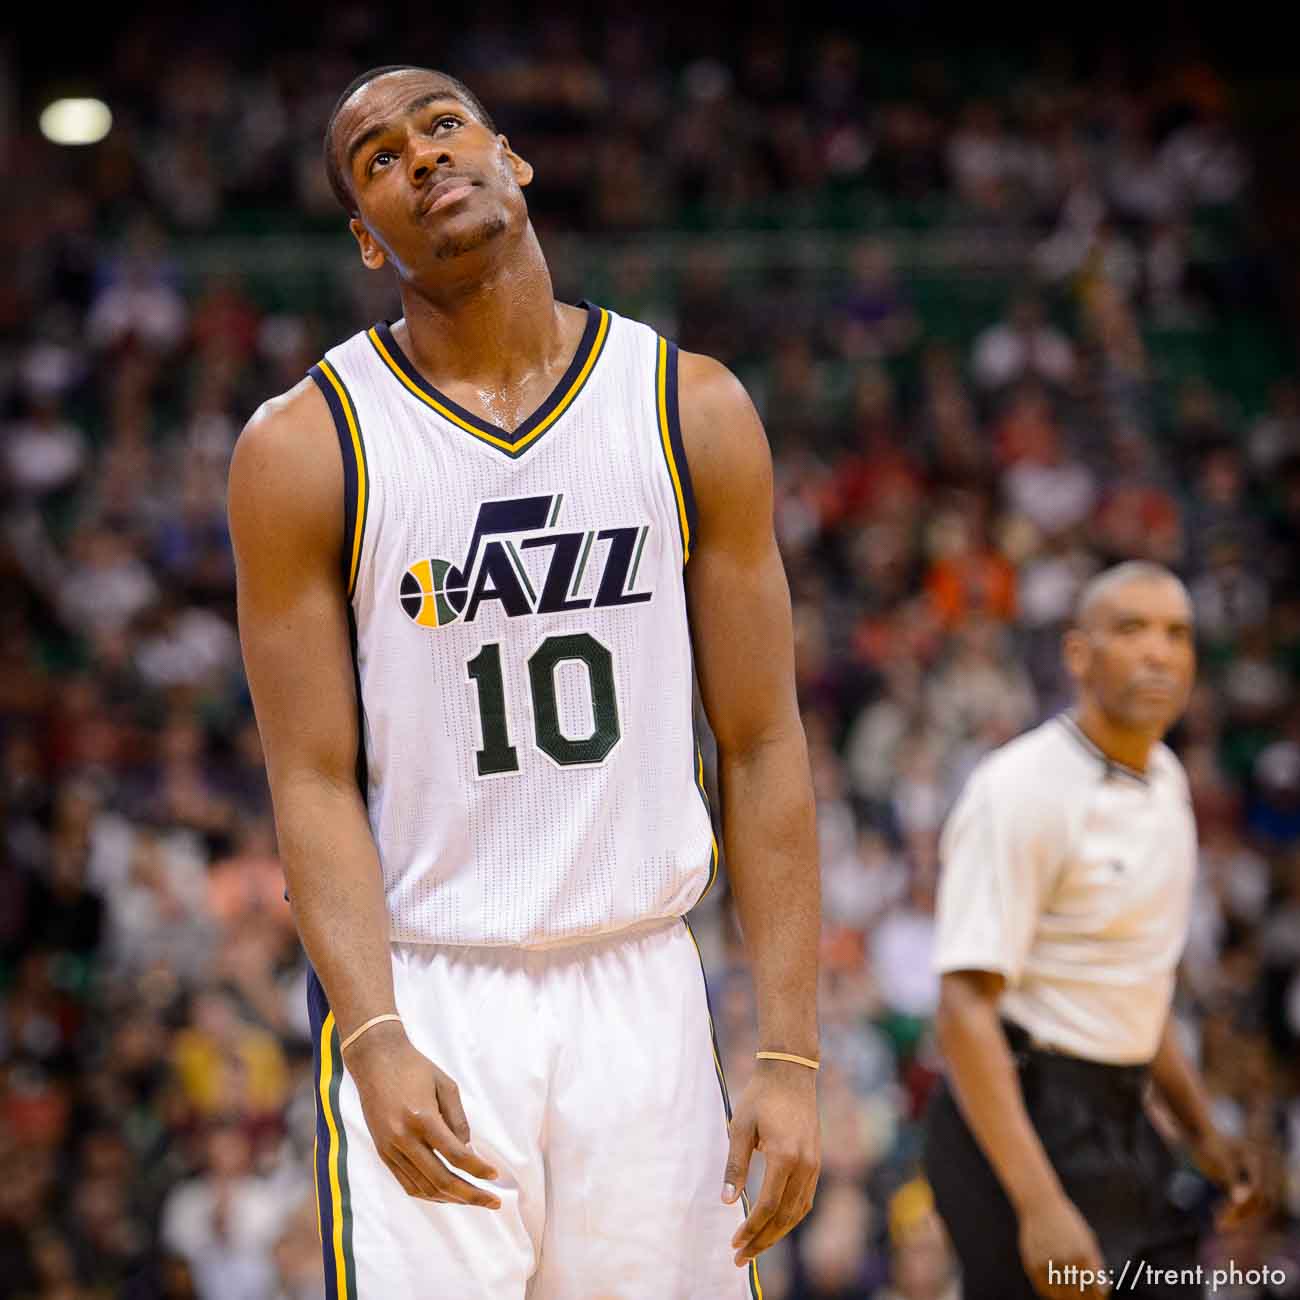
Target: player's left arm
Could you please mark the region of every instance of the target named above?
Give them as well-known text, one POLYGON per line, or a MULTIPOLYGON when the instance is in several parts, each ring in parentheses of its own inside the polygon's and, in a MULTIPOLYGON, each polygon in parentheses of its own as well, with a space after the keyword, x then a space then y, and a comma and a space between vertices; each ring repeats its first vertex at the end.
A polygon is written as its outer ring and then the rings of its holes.
POLYGON ((1230 1196, 1220 1222, 1225 1227, 1269 1209, 1270 1199, 1264 1190, 1261 1153, 1248 1141, 1225 1134, 1214 1124, 1210 1100, 1200 1075, 1179 1044, 1172 1012, 1166 1021, 1157 1052, 1151 1063, 1151 1077, 1159 1094, 1178 1121, 1194 1160, 1208 1178, 1230 1196))
MULTIPOLYGON (((745 390, 726 368, 710 358, 684 353, 679 356, 680 420, 699 518, 685 575, 688 608, 701 695, 717 744, 727 867, 755 980, 760 1048, 818 1058, 817 992, 820 897, 813 795, 804 734, 796 701, 790 593, 774 536, 772 462, 763 429, 745 390)), ((821 1159, 815 1071, 796 1063, 762 1060, 732 1115, 730 1153, 724 1177, 724 1200, 733 1201, 743 1187, 753 1150, 762 1150, 767 1167, 761 1192, 733 1241, 740 1265, 777 1241, 806 1215, 812 1205, 821 1159)))

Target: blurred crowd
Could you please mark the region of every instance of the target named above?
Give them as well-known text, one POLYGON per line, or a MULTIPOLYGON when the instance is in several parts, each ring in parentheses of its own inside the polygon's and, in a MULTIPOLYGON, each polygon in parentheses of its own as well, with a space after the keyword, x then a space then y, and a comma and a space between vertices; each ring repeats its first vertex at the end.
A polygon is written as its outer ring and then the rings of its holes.
MULTIPOLYGON (((1175 741, 1191 780, 1203 849, 1195 915, 1176 1012, 1224 1127, 1258 1139, 1280 1207, 1269 1221, 1206 1239, 1206 1261, 1280 1267, 1300 1294, 1300 587, 1293 549, 1300 516, 1300 385, 1284 374, 1262 394, 1168 373, 1150 349, 1151 331, 1195 329, 1269 309, 1246 259, 1212 262, 1197 252, 1204 221, 1250 211, 1249 157, 1231 122, 1229 88, 1199 62, 1138 79, 1113 60, 1084 77, 1052 49, 978 94, 963 89, 960 54, 911 62, 890 80, 860 38, 739 33, 722 56, 671 57, 656 26, 617 19, 593 30, 554 16, 529 33, 485 20, 463 28, 438 62, 467 79, 538 171, 529 199, 540 227, 592 233, 840 223, 852 250, 833 279, 742 275, 719 232, 670 265, 635 243, 617 245, 604 302, 734 366, 758 403, 775 450, 778 530, 794 596, 798 681, 815 778, 824 891, 822 1100, 826 1165, 814 1215, 761 1263, 769 1300, 960 1300, 960 1282, 918 1166, 918 1115, 940 1068, 930 1027, 938 985, 929 967, 938 829, 978 757, 1069 702, 1057 646, 1077 590, 1101 565, 1139 555, 1171 565, 1190 583, 1200 629, 1201 683, 1175 741), (1008 231, 1024 250, 975 328, 946 330, 919 296, 880 205, 968 236, 1008 231)), ((347 10, 323 22, 318 46, 284 44, 252 64, 161 21, 128 26, 104 63, 118 128, 72 168, 21 129, 5 145, 27 179, 21 218, 8 211, 16 272, 0 285, 0 600, 0 1293, 30 1300, 316 1300, 324 1293, 310 1168, 314 1115, 304 964, 283 890, 257 732, 241 671, 225 510, 226 466, 242 421, 366 318, 345 286, 334 314, 297 311, 238 278, 184 275, 188 242, 212 233, 337 221, 318 152, 332 98, 361 67, 394 59, 377 11, 347 10)), ((695 914, 732 1095, 749 1075, 754 1009, 729 891, 722 885, 695 914)), ((1169 1192, 1208 1221, 1214 1197, 1189 1166, 1169 1192)), ((562 295, 585 294, 580 255, 557 276, 562 295)))

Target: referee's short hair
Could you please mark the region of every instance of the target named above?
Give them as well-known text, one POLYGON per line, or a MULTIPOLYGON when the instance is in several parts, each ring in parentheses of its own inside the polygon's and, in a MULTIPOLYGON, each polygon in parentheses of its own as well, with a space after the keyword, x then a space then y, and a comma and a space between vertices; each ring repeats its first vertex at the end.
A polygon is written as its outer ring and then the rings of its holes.
POLYGON ((1129 560, 1113 566, 1096 575, 1084 585, 1076 602, 1073 618, 1073 626, 1080 629, 1086 624, 1100 603, 1115 590, 1133 581, 1171 581, 1185 589, 1182 579, 1166 566, 1153 561, 1141 560, 1129 560))

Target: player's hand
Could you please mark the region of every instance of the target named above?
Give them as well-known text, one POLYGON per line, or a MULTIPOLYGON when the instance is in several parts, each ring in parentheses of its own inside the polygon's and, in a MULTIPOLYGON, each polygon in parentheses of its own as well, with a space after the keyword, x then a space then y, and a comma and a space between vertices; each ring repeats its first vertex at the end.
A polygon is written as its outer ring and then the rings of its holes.
POLYGON ((1246 1140, 1228 1136, 1212 1128, 1204 1135, 1189 1142, 1195 1163, 1209 1179, 1228 1194, 1228 1200, 1217 1216, 1217 1224, 1220 1229, 1229 1229, 1268 1210, 1270 1205, 1264 1186, 1262 1163, 1258 1150, 1246 1140))
POLYGON ((816 1071, 789 1062, 758 1061, 752 1079, 740 1099, 730 1123, 730 1149, 724 1175, 723 1201, 733 1203, 744 1188, 753 1151, 763 1151, 766 1166, 762 1188, 749 1214, 732 1239, 736 1264, 742 1267, 781 1238, 805 1217, 812 1205, 821 1165, 821 1146, 816 1091, 816 1071))
POLYGON ((356 1082, 367 1124, 380 1156, 403 1188, 410 1196, 433 1201, 500 1209, 500 1199, 453 1173, 439 1156, 465 1173, 487 1180, 496 1179, 497 1171, 470 1148, 471 1135, 455 1081, 412 1046, 399 1022, 388 1022, 371 1029, 350 1047, 345 1066, 356 1082))
POLYGON ((1073 1202, 1062 1196, 1047 1199, 1021 1213, 1019 1221, 1019 1244, 1022 1264, 1037 1293, 1048 1300, 1077 1300, 1081 1297, 1104 1297, 1110 1293, 1110 1284, 1101 1277, 1106 1265, 1096 1236, 1073 1202), (1091 1278, 1091 1287, 1083 1284, 1084 1278, 1091 1278))

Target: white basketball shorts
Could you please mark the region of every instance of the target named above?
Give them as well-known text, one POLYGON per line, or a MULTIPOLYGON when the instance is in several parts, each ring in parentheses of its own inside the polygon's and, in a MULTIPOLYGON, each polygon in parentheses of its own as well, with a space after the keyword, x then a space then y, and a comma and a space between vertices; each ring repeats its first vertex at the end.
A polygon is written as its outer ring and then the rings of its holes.
POLYGON ((339 1035, 318 979, 309 976, 309 1003, 316 1048, 317 1138, 315 1163, 327 1300, 762 1300, 757 1267, 737 1268, 730 1242, 746 1211, 721 1201, 729 1113, 697 947, 683 918, 674 918, 592 941, 545 949, 393 945, 396 1003, 411 1043, 457 1082, 476 1151, 498 1170, 499 1210, 429 1202, 408 1196, 376 1152, 339 1049, 339 1035))

